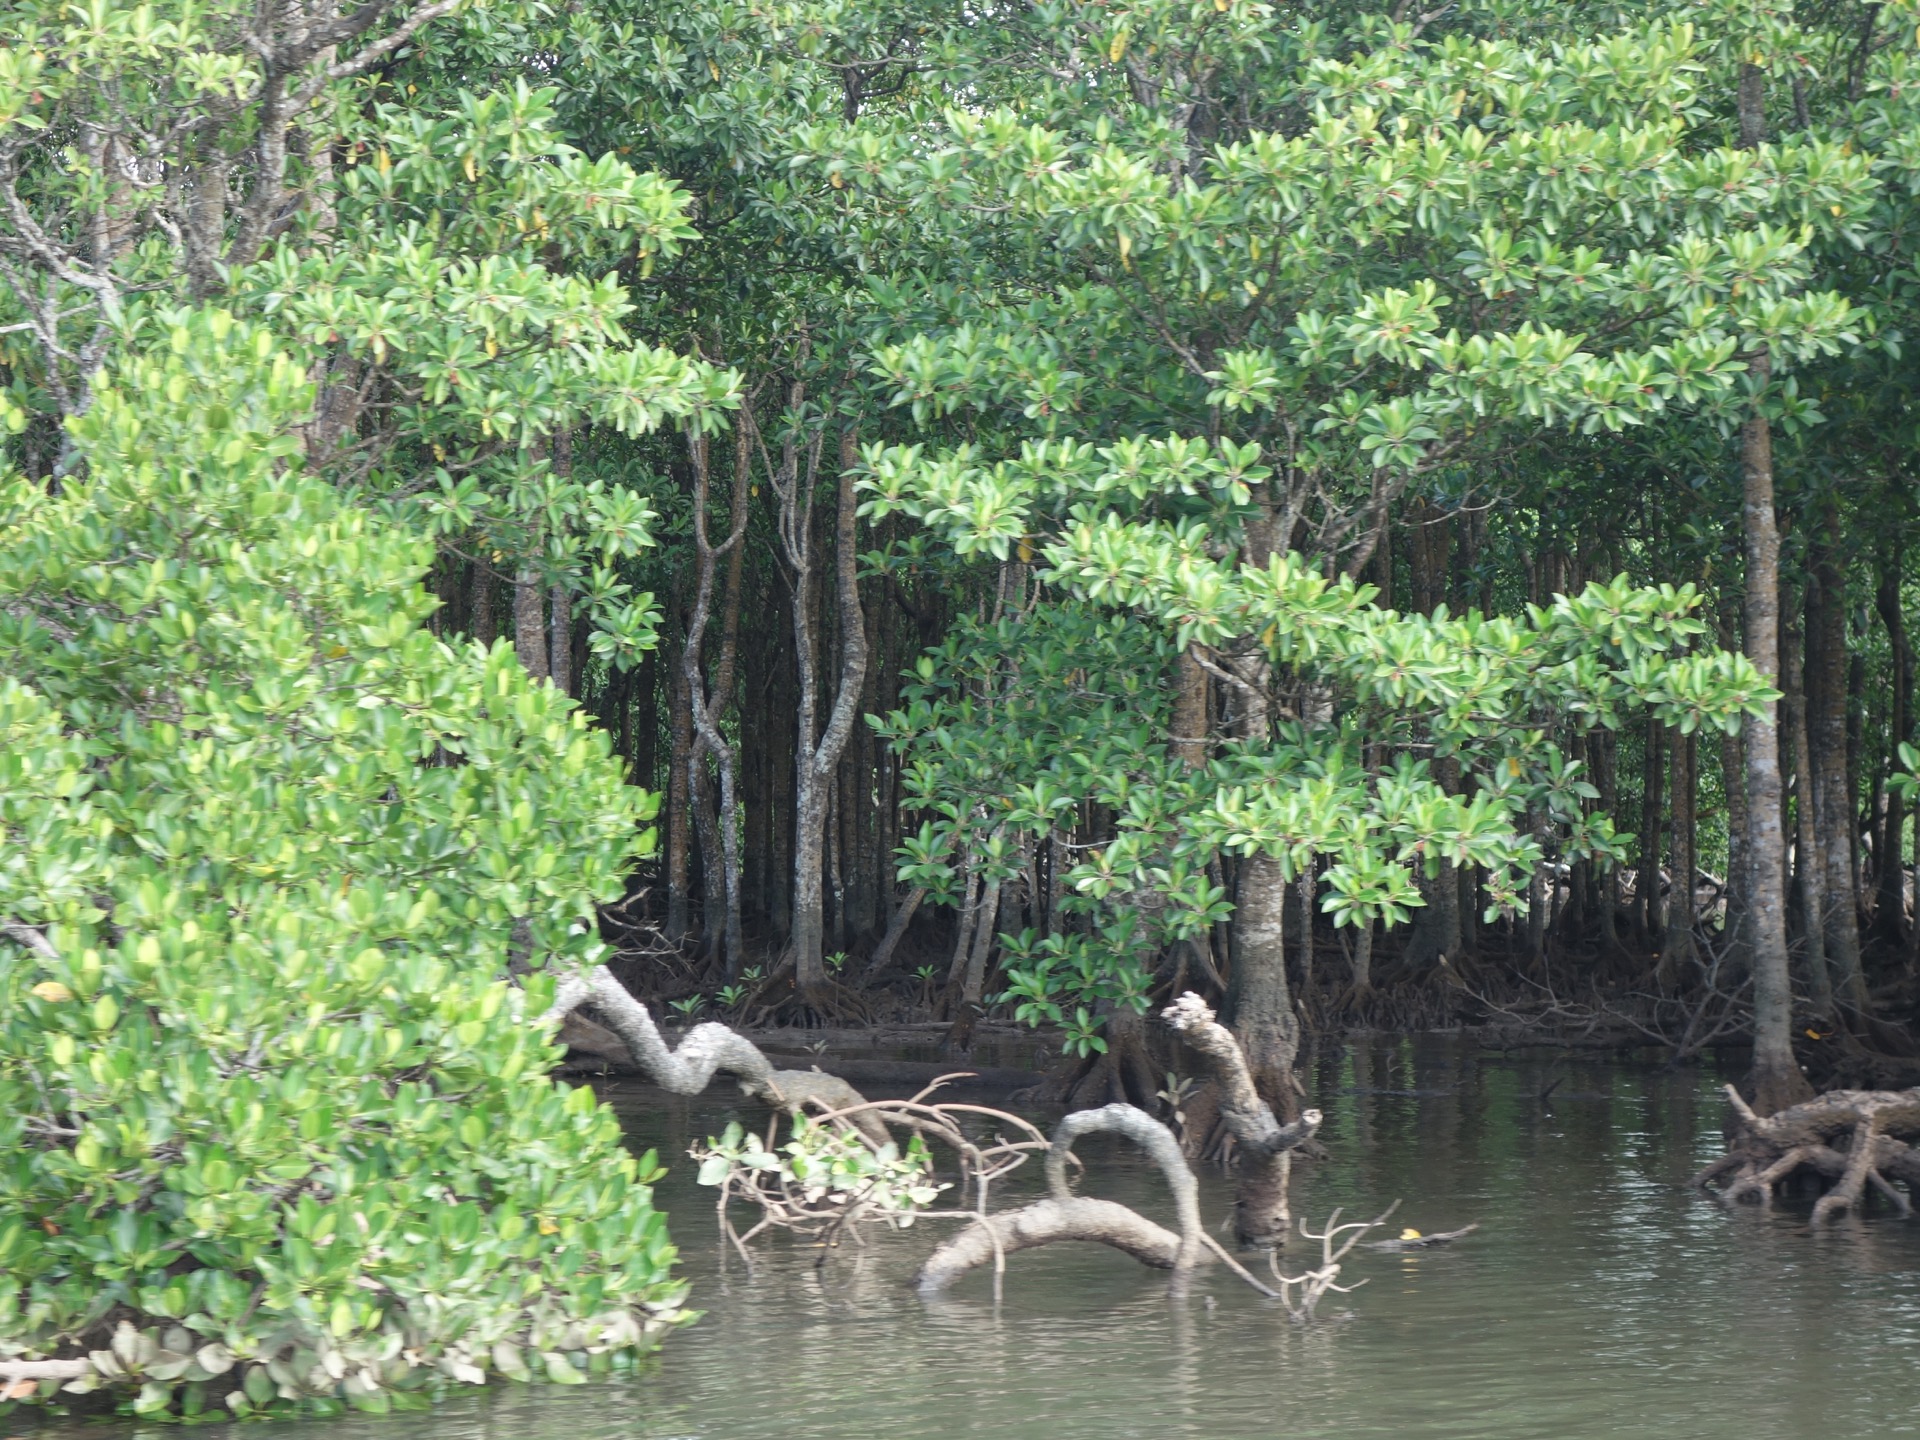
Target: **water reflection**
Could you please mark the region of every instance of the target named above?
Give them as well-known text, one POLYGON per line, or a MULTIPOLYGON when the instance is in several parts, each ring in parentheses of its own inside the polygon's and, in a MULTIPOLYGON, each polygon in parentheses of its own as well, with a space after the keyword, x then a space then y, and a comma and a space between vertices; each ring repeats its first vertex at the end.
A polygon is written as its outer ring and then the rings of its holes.
MULTIPOLYGON (((313 1440, 791 1440, 990 1436, 1013 1440, 1189 1436, 1218 1440, 1375 1436, 1408 1439, 1862 1437, 1920 1433, 1920 1225, 1880 1217, 1809 1236, 1802 1206, 1728 1214, 1684 1188, 1685 1178, 1719 1148, 1717 1077, 1562 1058, 1486 1054, 1446 1041, 1359 1037, 1319 1052, 1309 1079, 1331 1158, 1298 1168, 1296 1211, 1319 1223, 1336 1204, 1351 1217, 1404 1201, 1395 1221, 1433 1232, 1479 1221, 1483 1229, 1451 1250, 1403 1255, 1354 1252, 1342 1277, 1370 1283, 1326 1302, 1333 1319, 1308 1328, 1220 1273, 1202 1279, 1188 1303, 1169 1303, 1162 1280, 1100 1247, 1011 1256, 1003 1304, 993 1304, 990 1275, 970 1276, 939 1302, 921 1303, 904 1282, 949 1222, 935 1222, 817 1265, 818 1251, 783 1239, 765 1247, 754 1279, 717 1243, 709 1193, 692 1185, 686 1146, 745 1112, 721 1099, 670 1103, 654 1092, 611 1088, 639 1145, 657 1145, 674 1170, 662 1190, 705 1321, 677 1337, 644 1377, 580 1390, 505 1387, 459 1398, 432 1415, 235 1432, 313 1440)), ((1085 1143, 1089 1188, 1171 1221, 1159 1179, 1120 1145, 1085 1143)), ((1209 1175, 1202 1200, 1211 1218, 1227 1213, 1225 1186, 1209 1175)), ((48 1439, 79 1440, 83 1431, 61 1426, 48 1439)))

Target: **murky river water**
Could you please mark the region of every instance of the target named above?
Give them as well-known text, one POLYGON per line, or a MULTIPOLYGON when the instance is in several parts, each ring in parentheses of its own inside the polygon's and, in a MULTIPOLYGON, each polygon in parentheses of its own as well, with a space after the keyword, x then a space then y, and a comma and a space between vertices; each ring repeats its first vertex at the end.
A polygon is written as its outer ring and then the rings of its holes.
MULTIPOLYGON (((657 1364, 639 1378, 568 1390, 507 1386, 457 1397, 432 1414, 249 1428, 239 1434, 323 1440, 873 1440, 989 1436, 1012 1440, 1378 1436, 1414 1440, 1562 1437, 1816 1437, 1827 1440, 1920 1433, 1920 1223, 1881 1218, 1810 1236, 1801 1209, 1729 1214, 1683 1187, 1688 1173, 1717 1151, 1721 1110, 1714 1076, 1554 1058, 1506 1058, 1445 1041, 1359 1041, 1320 1062, 1311 1081, 1332 1159, 1297 1170, 1296 1211, 1317 1221, 1335 1206, 1370 1214, 1401 1198, 1395 1221, 1433 1232, 1478 1221, 1482 1229, 1450 1250, 1403 1256, 1355 1252, 1346 1275, 1370 1282, 1332 1307, 1343 1316, 1306 1328, 1214 1268, 1186 1304, 1168 1303, 1163 1278, 1102 1247, 1063 1247, 1013 1256, 999 1306, 983 1273, 929 1305, 905 1285, 920 1257, 953 1222, 877 1239, 868 1252, 816 1272, 811 1250, 769 1245, 756 1280, 721 1264, 709 1199, 682 1159, 662 1189, 704 1321, 670 1339, 657 1364)), ((677 1157, 731 1113, 723 1101, 664 1104, 654 1091, 609 1088, 640 1143, 677 1157)), ((1159 1179, 1119 1147, 1085 1143, 1086 1189, 1168 1218, 1159 1179)), ((1208 1175, 1203 1198, 1210 1221, 1226 1214, 1226 1185, 1208 1175)))

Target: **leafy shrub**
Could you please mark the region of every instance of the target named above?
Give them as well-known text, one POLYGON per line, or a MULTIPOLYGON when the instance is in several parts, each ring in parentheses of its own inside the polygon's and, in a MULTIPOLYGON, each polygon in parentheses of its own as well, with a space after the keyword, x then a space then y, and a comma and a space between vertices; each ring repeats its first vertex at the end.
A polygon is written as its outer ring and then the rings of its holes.
POLYGON ((654 1161, 624 1153, 615 1117, 589 1093, 552 1082, 553 1041, 533 1022, 552 991, 543 964, 594 955, 593 903, 617 894, 623 866, 647 844, 653 799, 624 787, 605 740, 555 690, 530 683, 505 646, 453 648, 423 629, 430 545, 380 523, 301 471, 296 425, 312 404, 305 376, 259 331, 214 310, 161 316, 151 345, 119 366, 74 434, 86 472, 61 490, 0 478, 0 922, 0 1359, 92 1355, 96 1372, 65 1388, 119 1387, 144 1416, 388 1406, 490 1372, 571 1383, 636 1351, 680 1315, 671 1244, 649 1198, 654 1161), (504 978, 513 957, 531 969, 522 988, 504 978))

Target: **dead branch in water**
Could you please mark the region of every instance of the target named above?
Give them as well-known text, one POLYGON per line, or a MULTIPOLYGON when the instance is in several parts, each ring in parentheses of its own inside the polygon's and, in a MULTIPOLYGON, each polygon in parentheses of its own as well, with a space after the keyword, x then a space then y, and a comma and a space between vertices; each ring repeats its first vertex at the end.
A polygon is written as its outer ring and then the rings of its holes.
POLYGON ((1397 1199, 1387 1210, 1371 1221, 1339 1224, 1340 1209, 1336 1208, 1320 1233, 1316 1234, 1303 1224, 1300 1229, 1302 1237, 1321 1243, 1322 1256, 1321 1265, 1298 1276, 1286 1276, 1280 1272, 1277 1256, 1270 1254, 1269 1262, 1275 1277, 1281 1284, 1281 1299, 1295 1323, 1306 1323, 1316 1319, 1317 1305, 1329 1293, 1348 1293, 1367 1282, 1363 1280, 1344 1286, 1337 1283, 1345 1257, 1370 1233, 1384 1223, 1399 1206, 1397 1199))
MULTIPOLYGON (((1068 1114, 1049 1138, 1024 1118, 987 1107, 930 1100, 948 1075, 906 1101, 868 1101, 840 1079, 820 1071, 777 1071, 756 1045, 726 1026, 712 1021, 693 1027, 676 1048, 669 1046, 649 1012, 604 966, 563 980, 540 1023, 557 1027, 578 1008, 592 1004, 644 1074, 672 1094, 699 1095, 719 1072, 733 1075, 745 1092, 794 1117, 791 1137, 783 1147, 739 1131, 695 1149, 705 1183, 714 1184, 723 1235, 751 1266, 748 1242, 770 1228, 787 1229, 816 1237, 825 1255, 871 1220, 903 1227, 917 1217, 966 1219, 971 1225, 938 1248, 922 1267, 915 1283, 923 1293, 936 1293, 973 1268, 992 1261, 998 1286, 1008 1253, 1065 1239, 1105 1243, 1172 1274, 1170 1292, 1183 1294, 1198 1263, 1215 1257, 1268 1297, 1283 1296, 1254 1277, 1206 1234, 1200 1220, 1197 1183, 1172 1132, 1144 1111, 1122 1103, 1068 1114), (1177 1234, 1114 1202, 1072 1195, 1066 1178, 1075 1140, 1089 1133, 1117 1133, 1139 1144, 1159 1167, 1174 1198, 1177 1234), (992 1185, 1042 1151, 1050 1195, 1021 1209, 994 1216, 989 1210, 992 1185), (956 1154, 967 1208, 939 1211, 925 1208, 943 1186, 934 1184, 926 1142, 942 1143, 956 1154), (761 1217, 742 1235, 731 1224, 727 1207, 736 1198, 757 1206, 761 1217), (998 1127, 990 1139, 975 1139, 964 1123, 984 1119, 998 1127), (892 1127, 913 1133, 904 1153, 893 1141, 892 1127)), ((1239 1045, 1199 998, 1188 993, 1166 1014, 1213 1066, 1225 1099, 1223 1110, 1246 1158, 1239 1208, 1244 1218, 1255 1202, 1267 1220, 1286 1213, 1286 1156, 1319 1127, 1320 1113, 1309 1109, 1293 1125, 1281 1126, 1256 1092, 1239 1045)))
POLYGON ((843 1113, 874 1145, 885 1145, 889 1138, 882 1123, 865 1108, 865 1098, 843 1079, 817 1071, 776 1070, 757 1046, 727 1026, 712 1021, 695 1026, 683 1038, 677 1050, 668 1046, 646 1006, 633 997, 604 965, 562 981, 541 1023, 556 1026, 576 1008, 590 1003, 624 1043, 636 1066, 660 1087, 678 1095, 702 1094, 716 1073, 732 1073, 744 1091, 776 1109, 797 1115, 809 1106, 843 1113))

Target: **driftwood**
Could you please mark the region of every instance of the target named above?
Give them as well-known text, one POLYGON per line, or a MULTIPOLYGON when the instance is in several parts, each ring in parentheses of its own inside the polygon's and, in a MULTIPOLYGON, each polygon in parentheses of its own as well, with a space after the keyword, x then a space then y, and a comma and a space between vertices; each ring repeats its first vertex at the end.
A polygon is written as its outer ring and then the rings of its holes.
POLYGON ((1320 1111, 1307 1108, 1295 1122, 1283 1126, 1259 1094, 1239 1044, 1199 996, 1188 991, 1163 1012, 1163 1020, 1207 1062, 1220 1093, 1220 1117, 1236 1144, 1239 1173, 1234 1220, 1236 1238, 1242 1245, 1271 1248, 1283 1239, 1292 1222, 1288 1198, 1293 1150, 1315 1135, 1323 1119, 1320 1111))
POLYGON ((1903 1217, 1913 1214, 1910 1195, 1920 1183, 1920 1151, 1912 1143, 1920 1137, 1920 1088, 1901 1091, 1834 1090, 1766 1117, 1756 1115, 1731 1084, 1725 1088, 1736 1122, 1730 1150, 1692 1177, 1697 1188, 1721 1183, 1723 1201, 1771 1204, 1777 1184, 1800 1172, 1810 1172, 1833 1184, 1815 1205, 1811 1220, 1818 1226, 1847 1211, 1859 1213, 1868 1184, 1885 1196, 1903 1217))

